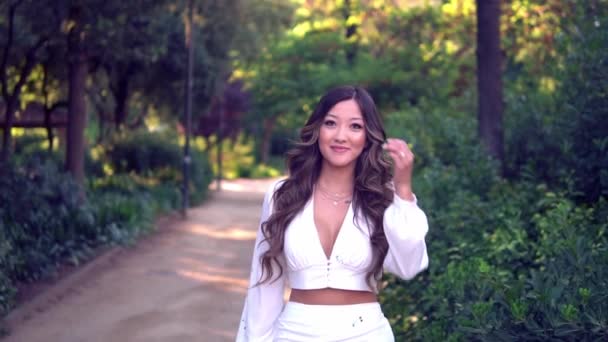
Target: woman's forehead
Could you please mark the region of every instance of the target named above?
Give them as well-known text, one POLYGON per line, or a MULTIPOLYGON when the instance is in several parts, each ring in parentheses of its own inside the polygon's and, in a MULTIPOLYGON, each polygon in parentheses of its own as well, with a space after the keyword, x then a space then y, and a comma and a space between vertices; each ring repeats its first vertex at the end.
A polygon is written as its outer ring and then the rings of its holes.
POLYGON ((336 103, 327 113, 326 116, 333 117, 337 119, 358 120, 363 120, 363 116, 357 102, 351 99, 352 100, 347 100, 336 103))

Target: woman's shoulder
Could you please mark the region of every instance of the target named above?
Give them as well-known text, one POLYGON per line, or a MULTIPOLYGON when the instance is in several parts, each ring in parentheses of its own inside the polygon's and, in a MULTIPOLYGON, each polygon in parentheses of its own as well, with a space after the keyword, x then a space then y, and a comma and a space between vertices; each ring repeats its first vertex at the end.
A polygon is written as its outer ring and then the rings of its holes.
POLYGON ((273 181, 269 187, 268 190, 268 192, 273 193, 277 191, 287 180, 287 178, 283 177, 284 178, 279 178, 273 181))
POLYGON ((277 178, 279 179, 274 179, 267 188, 265 196, 266 200, 270 200, 272 199, 275 192, 285 183, 286 179, 287 178, 277 178))
POLYGON ((265 193, 263 201, 263 207, 265 212, 270 213, 273 211, 274 203, 275 192, 280 188, 285 181, 284 177, 279 179, 276 179, 271 181, 265 193))

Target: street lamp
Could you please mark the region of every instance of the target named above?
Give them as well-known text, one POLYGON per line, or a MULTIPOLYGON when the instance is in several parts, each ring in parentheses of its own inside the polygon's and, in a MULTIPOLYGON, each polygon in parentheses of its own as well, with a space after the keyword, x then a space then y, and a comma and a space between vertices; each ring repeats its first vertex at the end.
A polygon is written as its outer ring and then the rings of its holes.
POLYGON ((189 206, 189 181, 191 160, 190 153, 190 140, 191 128, 192 106, 193 65, 193 11, 193 0, 188 0, 188 15, 185 32, 185 43, 188 51, 187 58, 186 90, 185 109, 185 139, 183 165, 183 183, 182 214, 183 218, 187 216, 187 209, 189 206))

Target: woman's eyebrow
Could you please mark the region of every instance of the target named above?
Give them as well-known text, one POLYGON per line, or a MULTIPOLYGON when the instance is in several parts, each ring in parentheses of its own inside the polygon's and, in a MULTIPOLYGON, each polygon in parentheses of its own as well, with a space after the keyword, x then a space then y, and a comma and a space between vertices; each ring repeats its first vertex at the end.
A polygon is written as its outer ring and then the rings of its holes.
MULTIPOLYGON (((363 118, 361 117, 351 117, 349 120, 353 121, 358 120, 363 121, 363 118)), ((329 117, 330 117, 330 116, 334 118, 338 119, 340 118, 336 115, 331 113, 329 113, 325 116, 329 117)))

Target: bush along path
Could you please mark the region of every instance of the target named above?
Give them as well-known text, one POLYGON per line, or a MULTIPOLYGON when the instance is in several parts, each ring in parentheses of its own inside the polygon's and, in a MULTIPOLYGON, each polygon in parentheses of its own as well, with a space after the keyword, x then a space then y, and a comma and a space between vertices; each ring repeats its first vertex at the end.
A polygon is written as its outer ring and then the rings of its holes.
POLYGON ((230 341, 234 340, 246 289, 251 256, 264 192, 273 180, 244 181, 223 182, 224 191, 210 194, 209 200, 202 206, 189 210, 187 221, 180 218, 161 219, 157 222, 158 230, 131 247, 113 249, 64 279, 9 314, 5 320, 10 332, 2 341, 64 341, 230 341))

